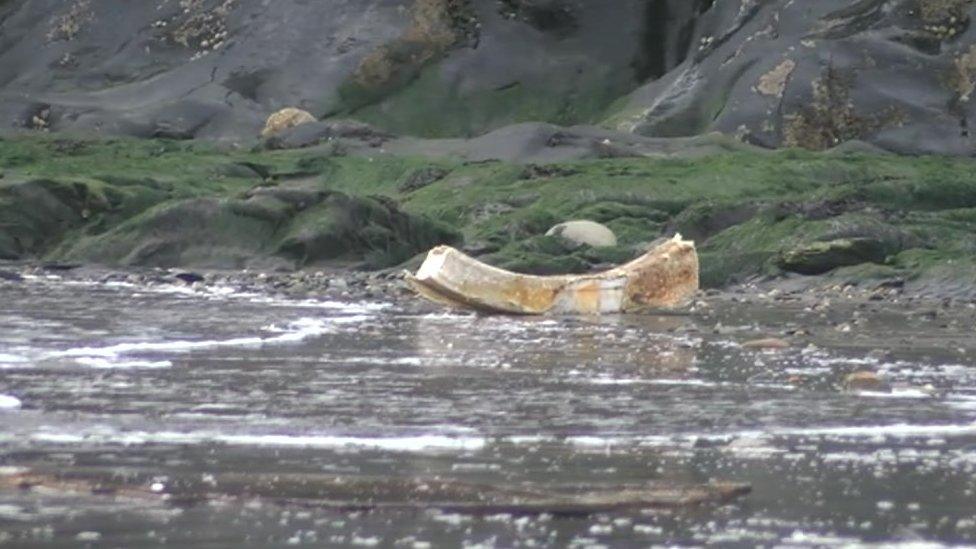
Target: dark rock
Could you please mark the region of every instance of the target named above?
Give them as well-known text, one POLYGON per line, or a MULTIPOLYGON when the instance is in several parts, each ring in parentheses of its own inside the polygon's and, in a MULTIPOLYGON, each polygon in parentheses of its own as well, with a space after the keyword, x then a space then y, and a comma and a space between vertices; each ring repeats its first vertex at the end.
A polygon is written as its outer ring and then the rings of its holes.
POLYGON ((45 263, 40 267, 46 271, 59 272, 65 272, 72 271, 78 269, 82 267, 82 265, 77 263, 61 263, 59 262, 53 263, 45 263))
POLYGON ((0 280, 11 282, 20 282, 24 281, 24 277, 18 273, 12 271, 4 270, 0 270, 0 280))
POLYGON ((174 279, 175 278, 184 282, 187 284, 192 284, 205 281, 205 277, 199 274, 191 272, 182 272, 174 275, 174 279))

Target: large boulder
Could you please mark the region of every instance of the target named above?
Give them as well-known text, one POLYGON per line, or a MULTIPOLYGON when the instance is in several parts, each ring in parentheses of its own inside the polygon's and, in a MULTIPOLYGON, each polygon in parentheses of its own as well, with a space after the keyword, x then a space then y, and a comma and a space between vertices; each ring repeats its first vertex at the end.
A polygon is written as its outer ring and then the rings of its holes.
POLYGON ((316 118, 305 110, 289 107, 278 111, 269 116, 261 133, 262 137, 267 138, 278 134, 287 129, 310 123, 316 122, 316 118))

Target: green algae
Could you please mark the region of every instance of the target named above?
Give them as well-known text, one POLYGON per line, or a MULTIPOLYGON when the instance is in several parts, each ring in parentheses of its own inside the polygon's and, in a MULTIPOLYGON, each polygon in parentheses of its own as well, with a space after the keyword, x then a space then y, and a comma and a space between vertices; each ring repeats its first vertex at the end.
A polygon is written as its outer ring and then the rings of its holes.
POLYGON ((693 158, 628 158, 576 161, 546 167, 544 177, 526 177, 526 167, 503 162, 467 163, 453 157, 340 156, 323 149, 271 151, 224 150, 205 144, 151 140, 79 140, 42 136, 0 140, 0 254, 8 258, 33 257, 128 264, 207 264, 244 265, 257 257, 291 266, 328 262, 363 262, 374 267, 392 265, 441 242, 465 245, 491 263, 516 270, 541 273, 580 272, 633 258, 657 238, 681 232, 697 241, 701 257, 703 285, 715 287, 755 277, 779 276, 786 270, 823 273, 848 279, 972 277, 976 260, 976 161, 857 153, 829 154, 800 151, 756 152, 738 151, 693 158), (543 235, 553 224, 570 219, 592 219, 606 224, 618 234, 619 245, 613 249, 566 249, 543 235), (205 235, 183 248, 158 242, 167 215, 205 235), (445 175, 416 190, 399 184, 415 172, 432 168, 445 175), (787 260, 804 254, 820 261, 812 270, 787 260), (810 253, 834 250, 845 240, 856 244, 853 254, 810 253), (301 192, 323 197, 302 205, 301 192))

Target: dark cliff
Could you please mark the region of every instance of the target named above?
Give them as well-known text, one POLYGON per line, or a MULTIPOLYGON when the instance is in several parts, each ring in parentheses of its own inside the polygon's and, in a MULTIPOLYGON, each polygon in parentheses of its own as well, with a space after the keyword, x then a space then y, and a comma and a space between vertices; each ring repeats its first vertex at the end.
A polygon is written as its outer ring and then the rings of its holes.
POLYGON ((971 97, 976 79, 976 33, 971 24, 972 2, 963 0, 449 0, 158 0, 122 3, 117 0, 4 0, 0 8, 0 128, 75 130, 117 135, 244 140, 256 137, 268 115, 282 107, 297 106, 320 118, 358 118, 395 133, 428 136, 469 136, 521 121, 600 125, 650 136, 689 136, 716 130, 765 147, 796 146, 819 149, 857 138, 893 151, 970 155, 976 150, 968 127, 974 113, 971 97))

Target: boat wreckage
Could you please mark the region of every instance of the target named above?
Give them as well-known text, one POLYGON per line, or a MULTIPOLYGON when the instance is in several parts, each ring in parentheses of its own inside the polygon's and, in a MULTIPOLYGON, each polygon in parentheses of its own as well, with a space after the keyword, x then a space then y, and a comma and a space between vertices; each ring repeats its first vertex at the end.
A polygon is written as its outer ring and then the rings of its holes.
POLYGON ((422 296, 432 301, 454 307, 492 313, 529 315, 550 314, 600 314, 652 310, 671 310, 687 305, 699 287, 699 263, 694 243, 677 236, 654 247, 633 261, 600 273, 556 276, 538 276, 515 273, 485 264, 449 246, 440 246, 432 249, 416 274, 407 276, 408 283, 422 296))

